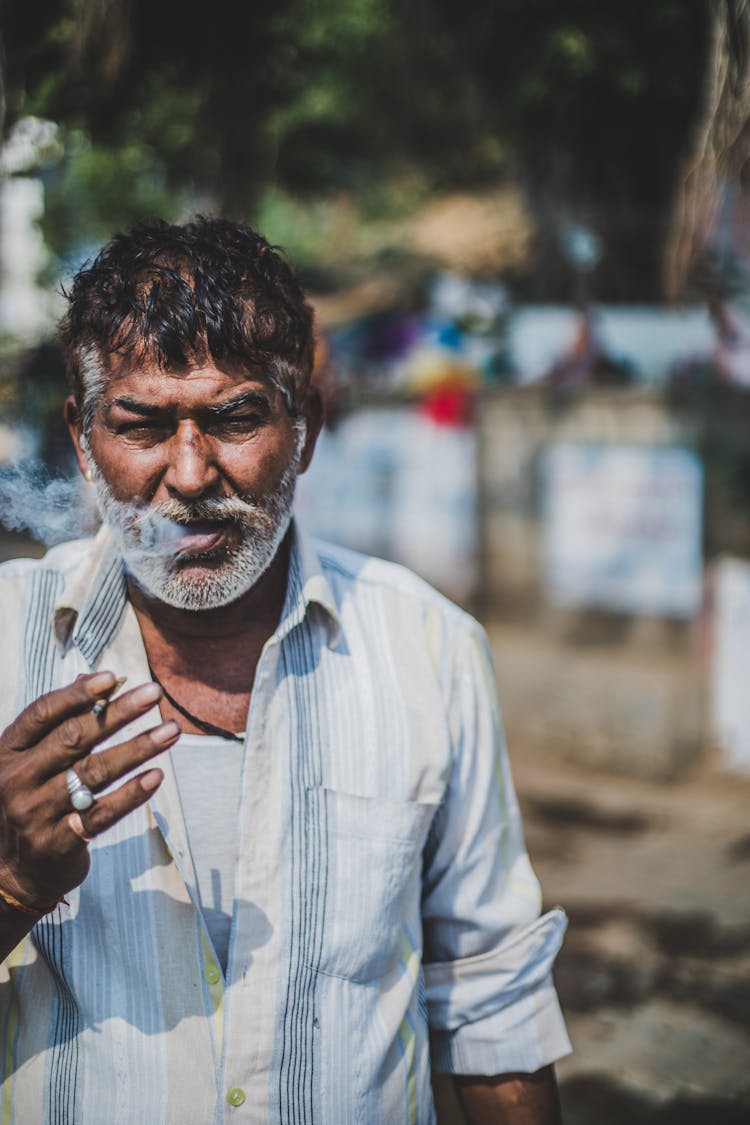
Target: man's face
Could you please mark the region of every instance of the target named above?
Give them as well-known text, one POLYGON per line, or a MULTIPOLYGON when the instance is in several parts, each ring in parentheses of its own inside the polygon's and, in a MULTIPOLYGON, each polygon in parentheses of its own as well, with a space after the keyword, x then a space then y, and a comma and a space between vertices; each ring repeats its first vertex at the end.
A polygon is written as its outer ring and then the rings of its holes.
MULTIPOLYGON (((212 361, 173 373, 149 365, 133 369, 115 360, 110 379, 96 408, 88 442, 80 453, 92 472, 102 514, 118 539, 129 572, 151 594, 171 605, 190 610, 214 608, 234 601, 252 587, 274 558, 289 524, 296 477, 309 463, 319 423, 311 409, 301 424, 290 417, 281 393, 268 383, 234 367, 212 361)), ((74 421, 71 428, 80 448, 80 430, 74 421)))

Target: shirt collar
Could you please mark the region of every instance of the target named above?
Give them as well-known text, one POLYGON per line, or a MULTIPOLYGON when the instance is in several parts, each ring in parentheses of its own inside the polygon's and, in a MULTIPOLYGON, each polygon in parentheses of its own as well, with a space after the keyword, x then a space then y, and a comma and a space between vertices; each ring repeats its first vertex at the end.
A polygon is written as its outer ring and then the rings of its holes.
POLYGON ((84 560, 71 574, 63 589, 55 610, 53 620, 55 638, 65 652, 73 643, 79 648, 91 666, 95 665, 102 653, 118 631, 127 602, 127 589, 121 557, 107 527, 103 525, 97 534, 84 560))
MULTIPOLYGON (((54 613, 53 622, 55 638, 65 652, 74 643, 93 667, 118 631, 127 603, 127 588, 122 560, 108 528, 104 524, 93 541, 91 550, 83 563, 74 570, 64 587, 54 613)), ((276 635, 280 640, 306 617, 311 606, 318 606, 327 625, 330 642, 335 645, 340 629, 340 619, 334 595, 322 569, 313 541, 294 520, 289 560, 289 572, 285 602, 276 635)))
POLYGON ((286 597, 279 625, 276 631, 276 638, 282 639, 307 616, 311 606, 318 607, 325 622, 331 644, 335 646, 340 633, 341 623, 337 604, 329 583, 324 574, 313 540, 295 519, 292 526, 292 537, 289 559, 289 572, 286 597))

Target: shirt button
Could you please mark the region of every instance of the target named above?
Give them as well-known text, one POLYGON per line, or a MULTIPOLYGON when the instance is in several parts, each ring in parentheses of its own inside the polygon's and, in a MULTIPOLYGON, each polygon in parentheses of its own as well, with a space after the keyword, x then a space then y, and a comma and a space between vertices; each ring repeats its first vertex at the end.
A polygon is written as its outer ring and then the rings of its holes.
POLYGON ((220 973, 218 967, 215 965, 209 965, 205 971, 205 980, 211 985, 216 984, 220 978, 220 973))
POLYGON ((245 1091, 240 1088, 232 1088, 228 1091, 227 1098, 229 1104, 235 1107, 238 1107, 242 1105, 246 1099, 245 1091))

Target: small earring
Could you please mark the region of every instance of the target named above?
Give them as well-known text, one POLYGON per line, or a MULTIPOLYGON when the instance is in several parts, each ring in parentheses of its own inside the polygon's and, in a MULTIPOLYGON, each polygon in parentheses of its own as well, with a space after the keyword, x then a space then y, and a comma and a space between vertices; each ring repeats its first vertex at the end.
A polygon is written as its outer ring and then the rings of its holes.
POLYGON ((91 470, 87 468, 84 473, 84 477, 87 483, 93 483, 93 476, 91 470))

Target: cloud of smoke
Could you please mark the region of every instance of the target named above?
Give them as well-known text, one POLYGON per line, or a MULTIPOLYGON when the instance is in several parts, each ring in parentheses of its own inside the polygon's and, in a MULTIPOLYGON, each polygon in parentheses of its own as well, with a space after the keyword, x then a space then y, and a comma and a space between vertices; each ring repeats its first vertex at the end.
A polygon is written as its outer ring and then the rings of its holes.
POLYGON ((92 534, 101 523, 93 490, 86 487, 80 479, 52 478, 44 465, 35 461, 14 462, 0 469, 0 521, 8 530, 26 532, 48 546, 92 534))

